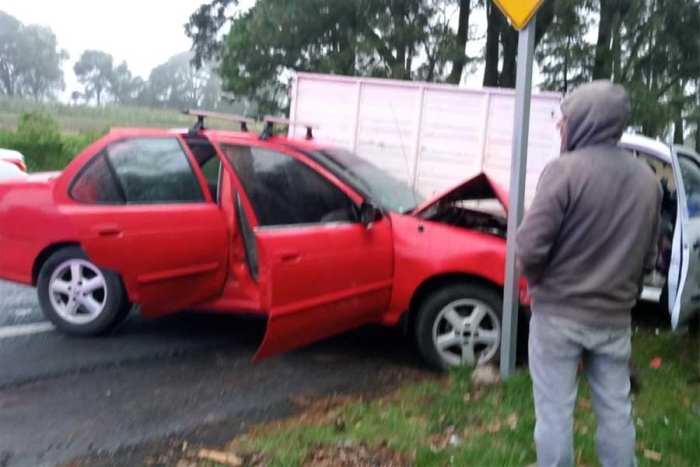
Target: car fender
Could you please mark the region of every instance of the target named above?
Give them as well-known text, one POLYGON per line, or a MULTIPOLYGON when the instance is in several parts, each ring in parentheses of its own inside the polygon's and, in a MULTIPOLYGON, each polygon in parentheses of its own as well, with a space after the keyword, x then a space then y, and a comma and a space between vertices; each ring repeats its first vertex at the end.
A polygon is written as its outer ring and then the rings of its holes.
POLYGON ((33 275, 36 260, 44 250, 56 244, 77 242, 77 234, 66 218, 55 205, 53 197, 52 184, 44 180, 27 179, 3 186, 0 190, 0 273, 3 279, 34 286, 33 275))
POLYGON ((482 233, 426 221, 407 216, 391 216, 394 227, 395 253, 395 276, 390 307, 383 320, 386 325, 396 325, 404 313, 409 310, 414 297, 423 285, 436 278, 460 278, 479 280, 500 289, 504 284, 506 243, 504 239, 482 233))

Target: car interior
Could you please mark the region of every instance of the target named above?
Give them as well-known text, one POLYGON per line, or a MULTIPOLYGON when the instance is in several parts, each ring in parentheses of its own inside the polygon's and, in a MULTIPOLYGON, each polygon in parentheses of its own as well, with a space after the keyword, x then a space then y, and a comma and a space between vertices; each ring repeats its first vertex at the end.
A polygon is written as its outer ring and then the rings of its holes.
POLYGON ((656 288, 663 288, 666 284, 670 263, 673 239, 678 211, 677 202, 677 192, 675 179, 672 166, 658 158, 636 151, 636 156, 647 164, 657 177, 662 188, 663 192, 661 215, 661 222, 658 241, 658 252, 655 269, 645 277, 643 285, 656 288))
POLYGON ((209 190, 214 201, 218 203, 219 195, 218 190, 221 164, 217 156, 214 146, 205 138, 197 136, 186 136, 185 140, 194 157, 197 162, 199 167, 203 172, 206 179, 209 190))

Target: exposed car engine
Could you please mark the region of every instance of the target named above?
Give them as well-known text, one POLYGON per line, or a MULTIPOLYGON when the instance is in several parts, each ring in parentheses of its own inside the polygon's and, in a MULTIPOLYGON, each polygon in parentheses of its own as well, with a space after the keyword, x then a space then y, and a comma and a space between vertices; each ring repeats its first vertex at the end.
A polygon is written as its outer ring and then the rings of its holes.
POLYGON ((477 231, 502 238, 506 238, 507 226, 507 220, 505 216, 465 208, 453 203, 439 204, 424 214, 423 219, 477 231))

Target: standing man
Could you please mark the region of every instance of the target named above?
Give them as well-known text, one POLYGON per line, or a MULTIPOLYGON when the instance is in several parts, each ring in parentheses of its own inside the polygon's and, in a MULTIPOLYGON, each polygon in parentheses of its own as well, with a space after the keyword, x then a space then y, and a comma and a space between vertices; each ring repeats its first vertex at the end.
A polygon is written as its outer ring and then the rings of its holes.
POLYGON ((536 417, 535 439, 539 467, 574 467, 573 415, 577 393, 577 366, 581 359, 591 389, 598 427, 596 452, 603 467, 635 467, 635 431, 631 412, 629 363, 631 356, 631 311, 636 301, 639 283, 644 272, 651 271, 655 264, 661 197, 661 189, 652 172, 629 152, 617 146, 629 118, 630 100, 623 87, 607 81, 596 81, 581 86, 564 99, 559 127, 562 138, 562 155, 548 165, 542 174, 535 198, 518 232, 516 243, 516 256, 521 271, 527 280, 533 301, 529 343, 529 365, 533 382, 536 417))

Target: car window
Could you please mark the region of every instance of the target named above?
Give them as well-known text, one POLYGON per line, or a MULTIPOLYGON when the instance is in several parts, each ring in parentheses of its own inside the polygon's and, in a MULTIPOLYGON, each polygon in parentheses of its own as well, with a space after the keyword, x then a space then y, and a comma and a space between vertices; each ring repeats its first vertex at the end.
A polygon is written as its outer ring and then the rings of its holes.
POLYGON ((232 145, 222 145, 222 150, 236 172, 251 203, 260 225, 264 227, 339 222, 356 222, 359 218, 357 209, 347 195, 320 174, 302 162, 288 155, 262 148, 232 145))
POLYGON ((700 164, 688 157, 679 154, 678 160, 683 184, 685 189, 687 206, 687 213, 690 218, 700 218, 700 164))
POLYGON ((112 173, 104 153, 100 153, 88 162, 72 184, 69 190, 70 196, 76 201, 87 204, 120 204, 124 202, 123 196, 121 194, 112 173))
POLYGON ((215 202, 219 202, 219 197, 222 168, 221 162, 217 155, 216 150, 208 139, 199 135, 185 135, 184 140, 192 153, 206 180, 212 198, 215 202))
POLYGON ((116 174, 127 203, 135 204, 203 202, 204 198, 201 188, 184 150, 176 138, 135 138, 114 143, 106 149, 108 159, 116 174))
POLYGON ((222 171, 222 165, 218 157, 212 157, 200 167, 205 178, 213 200, 218 203, 219 197, 220 183, 222 171))

